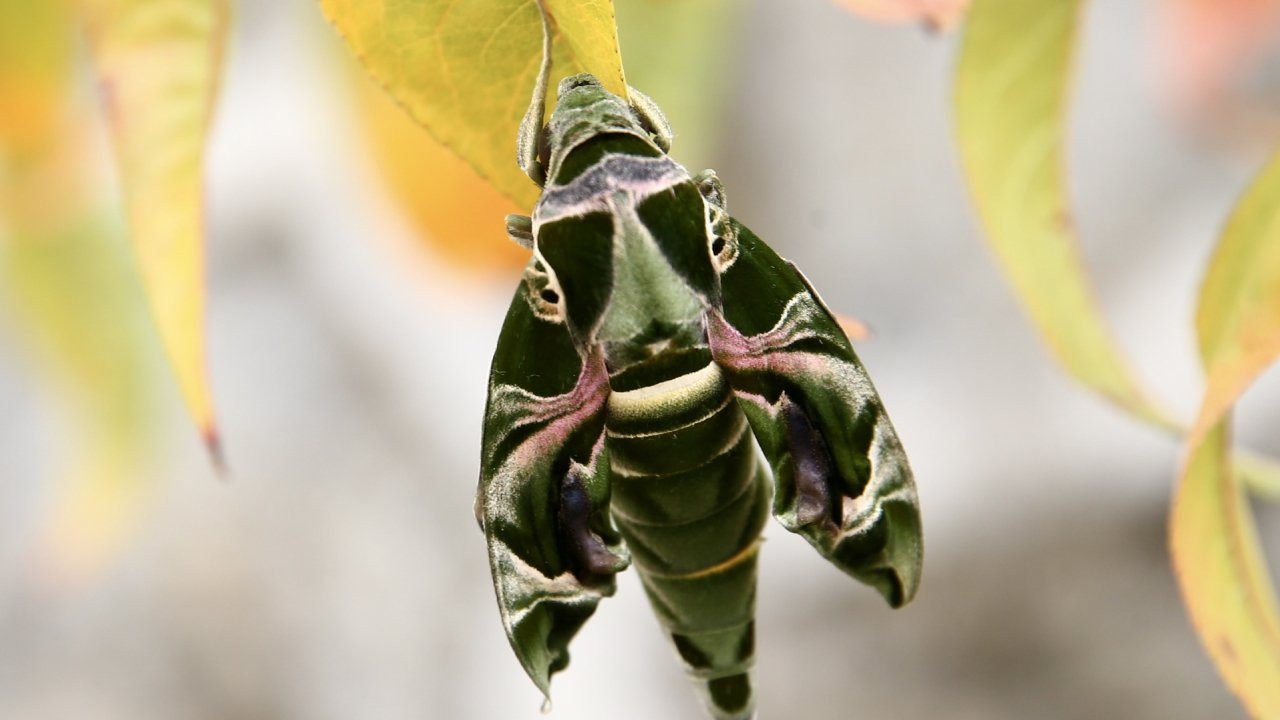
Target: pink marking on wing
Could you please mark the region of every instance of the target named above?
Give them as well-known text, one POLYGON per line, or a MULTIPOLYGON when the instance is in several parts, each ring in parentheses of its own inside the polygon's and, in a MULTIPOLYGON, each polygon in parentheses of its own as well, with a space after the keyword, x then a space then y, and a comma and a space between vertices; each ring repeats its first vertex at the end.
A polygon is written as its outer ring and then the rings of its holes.
POLYGON ((752 336, 745 336, 730 324, 719 310, 712 309, 707 314, 709 343, 716 362, 739 371, 752 371, 790 375, 821 372, 830 369, 834 358, 811 352, 786 352, 786 348, 801 339, 812 337, 816 334, 806 329, 797 329, 803 320, 792 311, 793 299, 777 325, 765 332, 752 336))
POLYGON ((511 460, 515 461, 517 467, 528 467, 538 458, 550 457, 567 442, 573 431, 601 411, 609 395, 608 373, 604 361, 602 351, 597 348, 585 359, 578 381, 570 392, 535 402, 530 401, 527 406, 527 413, 516 426, 532 423, 547 423, 544 428, 534 433, 514 451, 511 460))

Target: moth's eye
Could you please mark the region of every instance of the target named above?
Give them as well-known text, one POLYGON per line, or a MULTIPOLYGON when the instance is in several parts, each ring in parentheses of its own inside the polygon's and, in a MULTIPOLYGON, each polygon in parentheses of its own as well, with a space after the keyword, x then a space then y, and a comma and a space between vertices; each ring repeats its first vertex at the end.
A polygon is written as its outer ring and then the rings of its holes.
POLYGON ((707 224, 709 241, 709 250, 714 267, 718 273, 723 273, 731 266, 738 254, 738 245, 735 231, 726 213, 714 206, 708 206, 707 224))
POLYGON ((553 274, 547 271, 546 266, 539 260, 535 258, 526 268, 523 278, 526 298, 533 313, 542 320, 558 323, 564 322, 565 314, 558 283, 553 274))

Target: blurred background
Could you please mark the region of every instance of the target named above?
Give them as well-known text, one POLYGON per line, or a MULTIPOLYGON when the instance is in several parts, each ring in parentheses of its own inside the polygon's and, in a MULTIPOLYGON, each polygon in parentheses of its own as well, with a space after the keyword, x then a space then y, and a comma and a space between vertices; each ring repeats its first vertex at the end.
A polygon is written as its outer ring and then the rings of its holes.
MULTIPOLYGON (((497 616, 482 537, 472 515, 488 362, 520 270, 521 252, 505 243, 500 198, 488 221, 444 228, 423 205, 466 186, 443 178, 383 97, 366 83, 311 0, 239 1, 208 155, 209 363, 229 473, 219 481, 185 413, 134 286, 123 239, 103 263, 121 314, 96 313, 106 294, 73 301, 65 313, 115 341, 135 322, 129 407, 146 409, 127 482, 94 485, 75 472, 93 431, 78 395, 41 349, 42 326, 22 277, 4 276, 0 310, 0 717, 24 720, 537 718, 542 699, 510 651, 497 616)), ((1071 384, 1044 352, 979 236, 951 139, 950 83, 958 36, 866 21, 828 0, 699 0, 677 32, 635 0, 617 0, 628 79, 670 112, 677 159, 720 172, 732 212, 805 271, 833 308, 868 323, 873 337, 857 344, 913 460, 924 513, 927 561, 918 600, 899 612, 827 565, 801 540, 771 525, 760 568, 756 683, 761 718, 1243 718, 1200 648, 1181 606, 1166 554, 1165 520, 1180 447, 1071 384)), ((1190 82, 1164 2, 1137 0, 1090 5, 1078 59, 1070 154, 1071 186, 1084 252, 1116 335, 1155 394, 1186 419, 1201 393, 1190 320, 1202 271, 1224 217, 1276 138, 1270 119, 1280 104, 1280 53, 1259 52, 1223 89, 1190 82)), ((699 703, 630 573, 574 643, 572 665, 554 681, 552 719, 702 718, 699 703)), ((1280 457, 1280 374, 1273 370, 1244 398, 1237 435, 1248 447, 1280 457)), ((1280 508, 1254 503, 1274 575, 1280 558, 1280 508)))

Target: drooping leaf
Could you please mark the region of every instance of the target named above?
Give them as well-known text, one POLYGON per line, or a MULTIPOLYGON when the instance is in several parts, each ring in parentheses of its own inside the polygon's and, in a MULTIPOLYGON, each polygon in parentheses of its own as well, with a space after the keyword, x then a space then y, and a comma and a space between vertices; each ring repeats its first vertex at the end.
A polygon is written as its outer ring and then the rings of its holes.
MULTIPOLYGON (((320 0, 323 10, 376 80, 427 130, 522 208, 531 208, 539 190, 518 168, 515 156, 515 139, 519 122, 529 104, 541 60, 542 26, 537 4, 528 0, 423 0, 419 2, 389 2, 385 0, 320 0)), ((551 94, 558 78, 581 72, 593 72, 612 93, 627 94, 615 34, 612 1, 582 3, 569 0, 548 0, 547 9, 555 21, 551 94)))
POLYGON ((154 317, 189 410, 212 449, 216 450, 216 429, 206 369, 203 331, 205 296, 203 252, 204 238, 202 163, 206 135, 218 85, 227 19, 225 0, 80 0, 117 158, 130 234, 154 317))
MULTIPOLYGON (((1171 549, 1179 583, 1196 630, 1223 677, 1256 717, 1280 717, 1280 621, 1274 592, 1259 547, 1244 488, 1226 453, 1230 445, 1231 408, 1239 396, 1280 353, 1280 157, 1278 153, 1258 176, 1237 205, 1222 234, 1202 287, 1197 314, 1199 349, 1207 375, 1206 392, 1196 424, 1189 435, 1187 464, 1175 499, 1171 519, 1171 549)), ((1256 463, 1244 473, 1258 472, 1256 463)))
POLYGON ((955 88, 956 129, 963 165, 987 239, 1019 297, 1054 356, 1076 378, 1134 414, 1163 427, 1171 425, 1136 384, 1120 351, 1109 335, 1089 283, 1072 226, 1062 161, 1071 60, 1082 1, 975 0, 968 14, 955 88))
POLYGON ((1261 718, 1280 717, 1280 637, 1275 598, 1259 547, 1250 509, 1227 454, 1230 421, 1228 416, 1210 428, 1187 461, 1171 516, 1171 550, 1182 595, 1200 639, 1230 688, 1238 695, 1253 716, 1261 718))
POLYGON ((1201 412, 1193 429, 1191 442, 1217 422, 1243 391, 1280 353, 1280 155, 1276 155, 1262 171, 1240 201, 1223 232, 1203 284, 1196 320, 1200 354, 1207 373, 1207 388, 1201 412))

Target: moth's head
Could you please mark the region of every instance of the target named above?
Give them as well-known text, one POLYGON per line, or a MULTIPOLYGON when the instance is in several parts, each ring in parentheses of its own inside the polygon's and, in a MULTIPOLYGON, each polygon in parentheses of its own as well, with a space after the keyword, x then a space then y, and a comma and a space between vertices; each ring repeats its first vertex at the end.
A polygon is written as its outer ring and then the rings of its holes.
POLYGON ((566 156, 576 148, 596 137, 609 134, 634 136, 651 146, 658 153, 665 153, 670 147, 670 127, 654 103, 632 89, 633 103, 610 92, 593 75, 584 73, 565 78, 559 84, 557 101, 547 126, 544 140, 547 153, 543 166, 547 169, 547 178, 554 180, 566 156))

